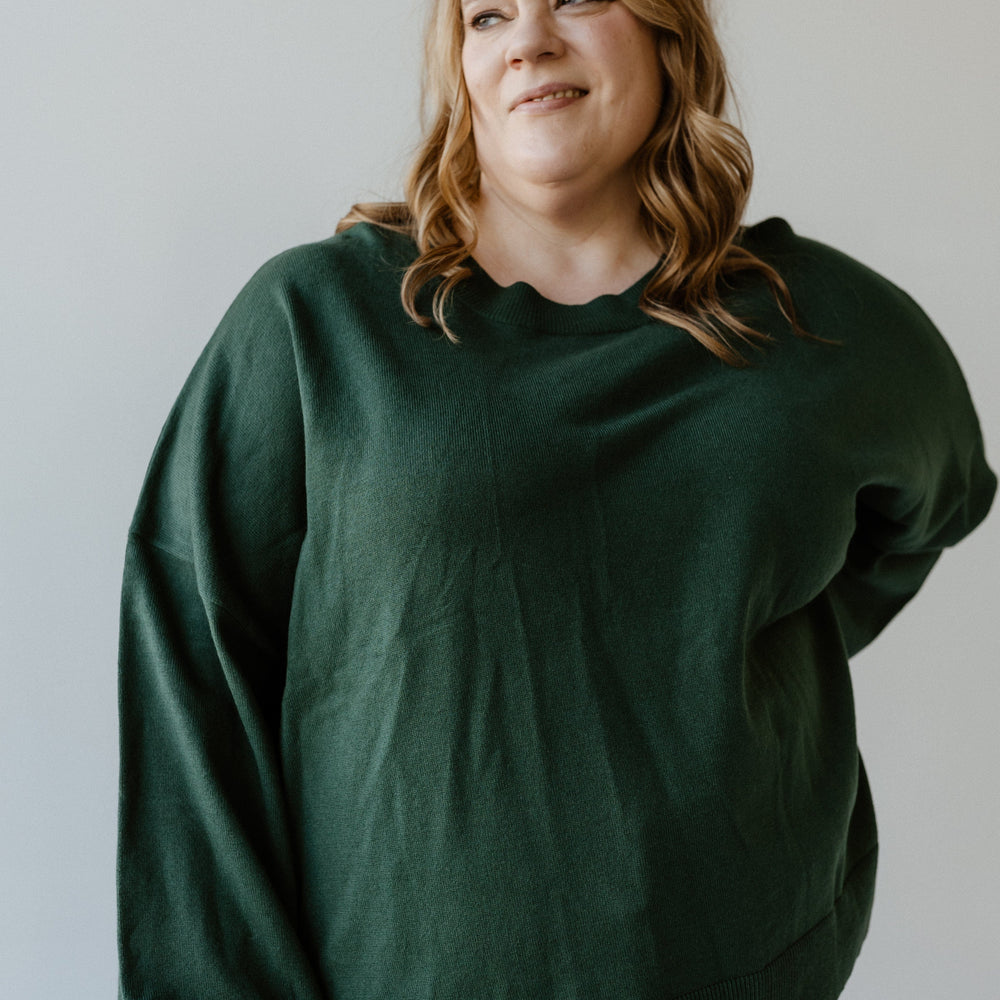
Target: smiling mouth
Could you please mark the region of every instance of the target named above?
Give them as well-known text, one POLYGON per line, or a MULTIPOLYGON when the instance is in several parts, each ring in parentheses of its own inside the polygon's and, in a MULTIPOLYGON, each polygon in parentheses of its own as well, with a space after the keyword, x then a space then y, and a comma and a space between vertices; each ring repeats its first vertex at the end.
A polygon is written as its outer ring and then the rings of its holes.
POLYGON ((580 89, 566 89, 543 95, 543 96, 533 98, 522 103, 540 103, 565 98, 576 98, 585 96, 588 91, 580 89))
POLYGON ((536 87, 526 91, 519 95, 509 107, 509 111, 539 107, 546 104, 558 107, 567 106, 571 103, 584 97, 589 93, 588 89, 570 84, 564 81, 554 81, 549 84, 536 87))

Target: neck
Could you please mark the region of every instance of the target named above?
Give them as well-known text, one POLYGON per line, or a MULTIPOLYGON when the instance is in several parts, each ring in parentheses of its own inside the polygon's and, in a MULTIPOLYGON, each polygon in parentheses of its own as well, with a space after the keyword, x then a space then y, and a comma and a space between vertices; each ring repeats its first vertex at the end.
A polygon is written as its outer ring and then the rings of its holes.
POLYGON ((640 201, 632 183, 595 191, 566 191, 562 186, 535 190, 516 198, 484 174, 475 208, 480 234, 473 257, 498 284, 505 286, 521 281, 526 282, 552 301, 567 304, 584 304, 603 294, 618 294, 632 285, 655 265, 659 253, 647 242, 641 224, 640 201))

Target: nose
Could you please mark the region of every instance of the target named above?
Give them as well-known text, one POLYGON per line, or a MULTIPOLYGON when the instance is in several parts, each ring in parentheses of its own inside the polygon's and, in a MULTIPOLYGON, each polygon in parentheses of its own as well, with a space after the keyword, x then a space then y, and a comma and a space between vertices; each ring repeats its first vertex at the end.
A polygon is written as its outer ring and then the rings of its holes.
POLYGON ((564 50, 564 44, 560 36, 551 10, 522 10, 516 19, 508 36, 508 44, 506 56, 508 64, 513 67, 526 63, 531 63, 560 56, 564 50))

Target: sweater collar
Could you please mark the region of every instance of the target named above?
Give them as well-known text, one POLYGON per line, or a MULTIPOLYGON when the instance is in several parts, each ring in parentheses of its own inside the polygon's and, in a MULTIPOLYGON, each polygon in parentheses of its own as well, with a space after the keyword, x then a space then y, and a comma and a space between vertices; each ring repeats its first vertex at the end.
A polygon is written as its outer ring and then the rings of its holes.
POLYGON ((527 282, 517 282, 509 286, 500 286, 471 257, 465 262, 473 273, 456 287, 453 300, 460 309, 470 311, 499 325, 527 336, 570 334, 582 335, 633 329, 655 322, 638 308, 644 287, 652 275, 652 269, 622 293, 602 295, 585 304, 567 305, 549 300, 527 282))

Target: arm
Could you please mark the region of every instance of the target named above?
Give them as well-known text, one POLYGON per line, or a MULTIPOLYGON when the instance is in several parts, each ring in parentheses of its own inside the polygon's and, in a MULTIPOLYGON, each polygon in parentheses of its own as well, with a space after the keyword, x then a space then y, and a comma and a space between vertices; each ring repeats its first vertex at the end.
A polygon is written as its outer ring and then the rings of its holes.
POLYGON ((863 399, 854 400, 856 449, 864 466, 856 499, 856 525, 843 566, 829 587, 850 656, 866 646, 917 592, 944 549, 959 542, 986 517, 996 490, 996 478, 987 464, 978 420, 959 366, 940 334, 919 307, 900 290, 883 282, 873 317, 884 337, 879 343, 880 356, 863 358, 869 371, 857 375, 856 384, 868 386, 863 399))
POLYGON ((848 654, 852 656, 870 643, 918 591, 944 549, 962 538, 985 517, 993 493, 987 469, 983 465, 965 499, 953 509, 944 508, 936 518, 927 516, 933 509, 930 502, 924 507, 909 507, 897 491, 873 486, 859 492, 856 508, 856 529, 850 543, 844 565, 828 588, 840 623, 848 654))
POLYGON ((303 429, 288 311, 276 283, 258 276, 233 305, 186 385, 157 446, 129 538, 123 586, 120 658, 121 771, 118 879, 121 998, 319 998, 322 993, 299 929, 295 848, 284 798, 280 753, 281 702, 285 670, 287 624, 298 552, 304 530, 303 429))

